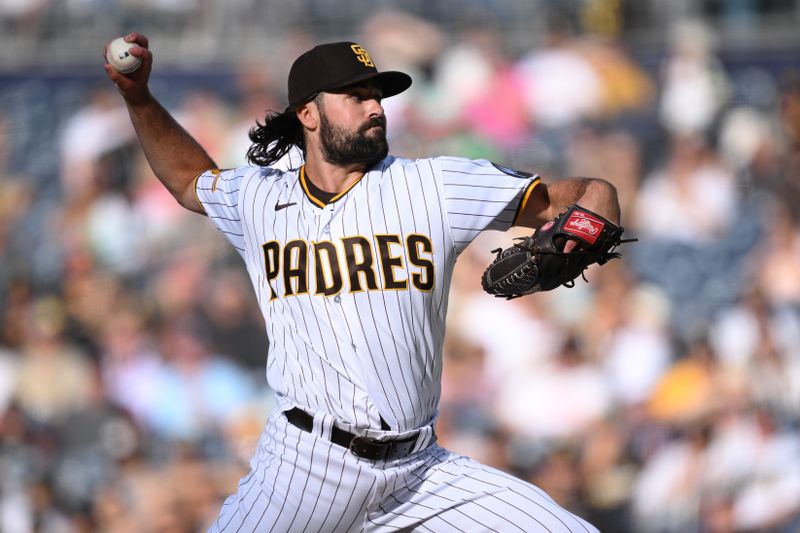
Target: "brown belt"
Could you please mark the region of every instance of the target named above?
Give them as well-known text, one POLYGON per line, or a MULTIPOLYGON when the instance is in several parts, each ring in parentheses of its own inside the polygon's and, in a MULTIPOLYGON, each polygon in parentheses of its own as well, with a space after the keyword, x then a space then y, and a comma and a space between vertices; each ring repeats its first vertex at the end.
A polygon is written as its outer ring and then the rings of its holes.
MULTIPOLYGON (((349 450, 356 456, 376 461, 380 460, 389 461, 407 456, 412 452, 421 435, 415 435, 399 439, 384 441, 358 436, 334 426, 332 426, 330 441, 349 450)), ((283 412, 288 421, 298 428, 307 432, 312 432, 313 426, 313 416, 298 408, 294 408, 283 412)), ((436 438, 434 434, 432 443, 436 438)))

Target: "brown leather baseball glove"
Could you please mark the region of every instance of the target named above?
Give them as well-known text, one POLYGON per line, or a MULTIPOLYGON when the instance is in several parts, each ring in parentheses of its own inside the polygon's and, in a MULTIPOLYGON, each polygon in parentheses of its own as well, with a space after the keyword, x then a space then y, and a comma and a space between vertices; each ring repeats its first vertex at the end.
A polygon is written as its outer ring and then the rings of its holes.
POLYGON ((510 299, 537 292, 548 291, 561 286, 573 287, 576 279, 592 263, 604 264, 611 259, 621 256, 613 249, 622 243, 635 241, 637 239, 620 239, 625 229, 578 205, 574 204, 554 219, 537 229, 533 235, 519 239, 509 248, 492 250, 497 255, 482 275, 482 286, 486 292, 495 296, 510 299), (575 240, 579 244, 569 252, 563 251, 567 240, 575 240))

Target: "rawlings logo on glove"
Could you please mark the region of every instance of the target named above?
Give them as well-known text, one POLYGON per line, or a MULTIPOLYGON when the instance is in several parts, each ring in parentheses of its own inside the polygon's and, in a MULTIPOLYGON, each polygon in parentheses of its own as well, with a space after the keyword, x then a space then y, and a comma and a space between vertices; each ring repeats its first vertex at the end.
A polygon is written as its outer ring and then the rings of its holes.
POLYGON ((590 244, 594 244, 598 236, 605 226, 605 222, 592 217, 588 212, 580 211, 573 211, 564 226, 564 230, 574 235, 580 235, 586 239, 590 244))
POLYGON ((497 255, 482 275, 482 286, 486 292, 495 296, 510 299, 536 292, 548 291, 560 286, 572 287, 576 278, 592 263, 602 264, 621 255, 612 250, 621 243, 636 241, 636 239, 620 239, 625 229, 578 205, 573 205, 564 212, 538 229, 532 236, 522 238, 510 248, 493 250, 497 255), (579 243, 572 251, 566 253, 562 250, 569 239, 579 243))

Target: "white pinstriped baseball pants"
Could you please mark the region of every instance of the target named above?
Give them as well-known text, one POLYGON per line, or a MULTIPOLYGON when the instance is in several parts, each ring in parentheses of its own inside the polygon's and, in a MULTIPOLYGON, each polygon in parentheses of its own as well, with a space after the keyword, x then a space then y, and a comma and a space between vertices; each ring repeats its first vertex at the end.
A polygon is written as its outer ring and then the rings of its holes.
MULTIPOLYGON (((270 418, 251 463, 251 472, 240 480, 237 493, 227 498, 210 532, 378 532, 401 531, 440 532, 553 532, 596 533, 597 529, 559 506, 540 489, 505 473, 433 445, 422 451, 394 461, 372 461, 356 457, 347 450, 313 433, 306 432, 291 425, 280 412, 270 418)), ((315 420, 315 432, 323 430, 315 420)))

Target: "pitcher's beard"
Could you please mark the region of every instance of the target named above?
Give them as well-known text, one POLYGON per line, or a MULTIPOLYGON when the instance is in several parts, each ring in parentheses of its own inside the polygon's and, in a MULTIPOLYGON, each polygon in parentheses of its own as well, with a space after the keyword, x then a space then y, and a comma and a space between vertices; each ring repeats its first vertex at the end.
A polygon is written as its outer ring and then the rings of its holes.
POLYGON ((385 131, 385 118, 381 117, 373 118, 356 132, 350 132, 329 122, 325 113, 320 113, 320 135, 322 154, 326 161, 332 164, 341 165, 363 164, 367 169, 388 155, 388 144, 385 131), (375 126, 380 126, 380 128, 373 128, 375 126))

